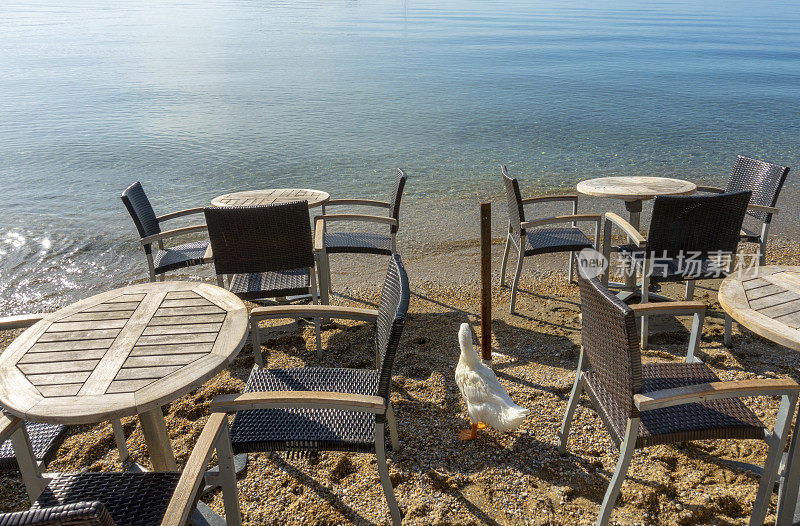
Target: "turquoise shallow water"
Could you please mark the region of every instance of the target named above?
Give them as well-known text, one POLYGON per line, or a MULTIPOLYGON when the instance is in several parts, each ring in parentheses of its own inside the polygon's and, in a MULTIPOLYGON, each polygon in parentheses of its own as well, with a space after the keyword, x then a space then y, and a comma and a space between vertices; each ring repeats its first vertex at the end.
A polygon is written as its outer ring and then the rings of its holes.
MULTIPOLYGON (((339 195, 382 197, 388 192, 393 168, 401 165, 410 173, 402 241, 409 251, 424 251, 447 240, 453 228, 464 233, 477 198, 500 198, 499 163, 507 163, 529 193, 573 188, 580 179, 606 175, 670 175, 710 183, 721 183, 738 152, 799 168, 798 147, 800 105, 800 12, 791 2, 565 2, 432 0, 427 2, 346 0, 131 2, 9 2, 0 5, 0 314, 46 309, 145 275, 133 226, 117 195, 133 180, 143 181, 159 212, 203 204, 222 192, 259 187, 313 187, 339 195)), ((792 203, 799 187, 790 175, 784 203, 792 203)))

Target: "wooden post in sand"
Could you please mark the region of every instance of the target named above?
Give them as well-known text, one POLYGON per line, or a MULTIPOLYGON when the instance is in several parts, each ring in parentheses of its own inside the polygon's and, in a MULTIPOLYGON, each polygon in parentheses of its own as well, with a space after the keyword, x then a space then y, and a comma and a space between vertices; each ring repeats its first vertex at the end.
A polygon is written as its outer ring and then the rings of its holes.
POLYGON ((483 360, 491 360, 491 202, 481 202, 480 208, 481 234, 481 352, 483 360))

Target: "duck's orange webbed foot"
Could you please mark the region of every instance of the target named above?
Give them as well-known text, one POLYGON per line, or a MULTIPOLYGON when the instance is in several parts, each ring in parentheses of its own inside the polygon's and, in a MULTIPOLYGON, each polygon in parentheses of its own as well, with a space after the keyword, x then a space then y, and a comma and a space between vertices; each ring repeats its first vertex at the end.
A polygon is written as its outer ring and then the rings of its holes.
POLYGON ((459 434, 459 440, 464 441, 474 440, 477 436, 477 431, 479 427, 479 424, 473 424, 470 429, 462 430, 459 434))

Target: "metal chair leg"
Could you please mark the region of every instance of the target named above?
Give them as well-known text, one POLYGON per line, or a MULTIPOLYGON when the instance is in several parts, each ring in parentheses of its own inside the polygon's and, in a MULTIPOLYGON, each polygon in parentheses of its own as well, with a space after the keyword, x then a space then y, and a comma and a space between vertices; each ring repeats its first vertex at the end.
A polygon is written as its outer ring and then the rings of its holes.
POLYGON ((263 359, 261 349, 259 323, 257 319, 252 319, 252 317, 250 321, 251 327, 251 332, 252 348, 255 362, 258 367, 263 368, 263 359))
POLYGON ((603 500, 597 522, 597 526, 606 526, 609 522, 612 511, 629 467, 634 451, 639 428, 640 418, 628 418, 626 433, 620 448, 620 457, 610 483, 603 500))
POLYGON ((402 521, 398 505, 395 496, 389 473, 385 450, 384 423, 380 422, 376 422, 375 427, 375 438, 376 442, 375 447, 377 459, 377 465, 381 482, 390 512, 393 526, 400 526, 402 521))
POLYGON ((572 284, 573 280, 573 268, 575 259, 574 258, 575 255, 574 252, 569 252, 568 267, 568 283, 572 284))
POLYGON ((686 284, 685 297, 685 301, 690 301, 694 298, 694 294, 696 282, 695 280, 687 280, 686 284))
MULTIPOLYGON (((768 443, 769 447, 768 456, 763 469, 759 486, 749 524, 752 526, 764 524, 764 520, 777 476, 780 463, 790 430, 797 399, 797 394, 789 396, 781 396, 781 402, 773 431, 768 443)), ((776 515, 778 525, 781 521, 780 516, 776 515)), ((793 516, 794 509, 791 510, 793 516)))
POLYGON ((704 313, 695 313, 693 316, 693 326, 688 345, 686 359, 686 363, 701 363, 700 359, 696 357, 696 353, 699 348, 699 343, 701 338, 704 321, 704 313))
POLYGON ((505 288, 505 278, 508 258, 510 253, 511 239, 511 234, 509 233, 507 237, 503 254, 502 258, 500 276, 500 286, 505 288))
POLYGON ((393 451, 399 451, 399 443, 397 425, 396 417, 393 410, 391 403, 389 403, 387 409, 386 416, 389 429, 390 439, 393 451))
POLYGON ((559 433, 559 444, 558 451, 561 456, 565 454, 571 422, 583 391, 582 380, 582 376, 584 369, 584 360, 585 360, 583 348, 581 349, 576 376, 559 433))
MULTIPOLYGON (((323 355, 321 336, 321 319, 315 316, 314 321, 315 337, 317 349, 316 354, 318 359, 322 359, 323 355)), ((319 293, 314 271, 311 267, 310 272, 311 285, 310 289, 312 296, 312 303, 316 305, 319 303, 318 298, 319 293)))
MULTIPOLYGON (((640 344, 642 349, 646 349, 648 345, 649 327, 649 318, 646 314, 641 317, 641 333, 640 344)), ((649 276, 647 272, 644 272, 642 277, 641 300, 641 304, 645 304, 648 303, 649 287, 649 276)))
POLYGON ((523 264, 524 256, 524 252, 521 247, 518 253, 518 259, 516 271, 512 287, 510 307, 510 313, 513 314, 515 313, 515 308, 516 298, 518 287, 520 277, 523 264))

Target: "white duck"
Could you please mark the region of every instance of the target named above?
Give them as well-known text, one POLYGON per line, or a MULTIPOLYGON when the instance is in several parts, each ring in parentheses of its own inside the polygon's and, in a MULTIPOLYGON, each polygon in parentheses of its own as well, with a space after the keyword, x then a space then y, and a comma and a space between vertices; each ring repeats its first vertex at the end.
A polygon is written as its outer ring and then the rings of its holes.
POLYGON ((455 380, 466 403, 472 426, 471 430, 463 430, 459 436, 460 440, 470 440, 476 438, 478 428, 485 428, 487 424, 501 432, 507 432, 518 428, 529 414, 529 410, 515 404, 500 383, 491 369, 482 363, 475 351, 472 340, 472 336, 468 323, 463 323, 460 328, 459 335, 459 340, 461 351, 459 362, 455 370, 455 380))

